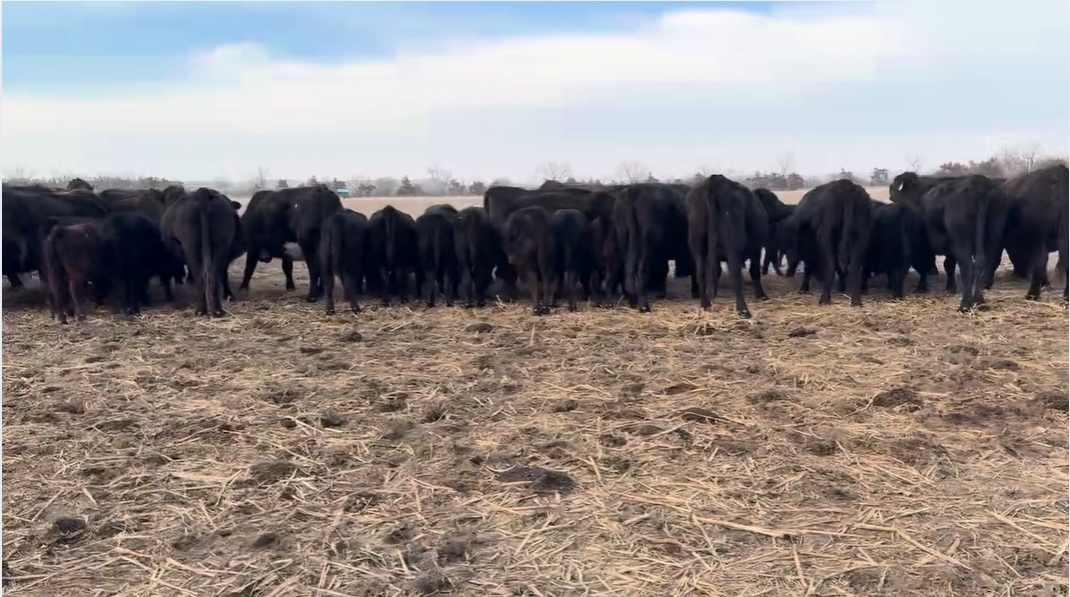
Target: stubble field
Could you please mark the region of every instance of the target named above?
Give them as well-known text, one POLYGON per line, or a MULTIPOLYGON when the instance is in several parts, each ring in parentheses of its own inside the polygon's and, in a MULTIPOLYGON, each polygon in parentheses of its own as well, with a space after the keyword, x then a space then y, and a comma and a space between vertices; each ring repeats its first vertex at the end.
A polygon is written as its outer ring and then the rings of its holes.
MULTIPOLYGON (((230 318, 193 318, 184 286, 177 306, 157 306, 133 322, 98 309, 87 322, 62 326, 50 322, 39 287, 3 295, 3 542, 7 595, 347 596, 449 594, 472 596, 862 595, 1063 595, 1067 594, 1068 476, 1068 315, 1056 292, 1037 303, 1024 301, 1025 284, 1002 272, 983 312, 962 316, 938 279, 931 294, 893 303, 876 288, 856 310, 840 295, 827 308, 794 291, 798 281, 764 277, 771 301, 749 301, 754 319, 740 320, 723 294, 703 313, 678 280, 650 314, 589 308, 535 318, 526 302, 492 304, 482 311, 408 304, 384 309, 369 299, 362 314, 324 315, 322 306, 303 302, 307 279, 298 263, 298 292, 286 293, 278 263, 259 266, 250 294, 227 306, 230 318)), ((355 199, 350 204, 369 214, 377 205, 355 199)), ((231 270, 233 286, 239 280, 243 258, 231 270)))

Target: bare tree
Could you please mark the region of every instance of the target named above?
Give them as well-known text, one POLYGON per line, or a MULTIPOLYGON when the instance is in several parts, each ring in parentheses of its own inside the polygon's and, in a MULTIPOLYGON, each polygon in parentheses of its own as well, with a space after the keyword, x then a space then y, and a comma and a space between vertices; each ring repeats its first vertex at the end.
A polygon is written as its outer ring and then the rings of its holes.
POLYGON ((427 169, 427 174, 430 181, 430 188, 426 190, 435 195, 445 195, 449 188, 449 184, 452 177, 452 172, 438 166, 433 166, 427 169))
POLYGON ((539 165, 536 170, 538 174, 544 178, 544 180, 559 181, 570 176, 571 174, 570 166, 566 163, 562 162, 554 162, 545 162, 539 165))
POLYGON ((258 190, 267 188, 268 180, 270 173, 266 167, 258 166, 253 183, 254 187, 258 190))
POLYGON ((650 169, 642 163, 635 161, 626 161, 621 163, 619 168, 620 172, 627 181, 631 183, 641 182, 646 180, 650 177, 651 173, 650 169))
POLYGON ((1022 146, 1006 147, 1003 149, 999 160, 1006 175, 1011 176, 1019 174, 1031 172, 1035 169, 1040 153, 1040 146, 1035 143, 1028 143, 1022 146))
POLYGON ((791 173, 795 166, 794 154, 791 151, 781 153, 777 156, 778 172, 780 176, 786 179, 789 174, 791 173))
POLYGON ((905 157, 909 172, 921 173, 922 163, 922 159, 920 155, 916 154, 912 154, 905 157))

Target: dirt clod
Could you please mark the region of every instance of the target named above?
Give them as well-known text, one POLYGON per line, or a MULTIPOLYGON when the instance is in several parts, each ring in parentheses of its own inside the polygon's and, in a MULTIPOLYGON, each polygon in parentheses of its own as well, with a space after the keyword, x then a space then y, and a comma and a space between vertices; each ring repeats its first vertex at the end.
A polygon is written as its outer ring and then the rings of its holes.
POLYGON ((790 338, 801 338, 806 337, 813 336, 817 334, 817 330, 810 328, 800 327, 789 331, 788 336, 790 338))
POLYGON ((919 395, 915 391, 908 388, 895 388, 877 394, 873 399, 873 405, 878 407, 887 408, 900 408, 907 412, 914 412, 924 407, 924 402, 919 395))
POLYGON ((363 335, 359 332, 354 330, 342 334, 338 337, 342 342, 349 343, 358 343, 363 341, 364 339, 363 335))
POLYGON ((721 423, 726 421, 723 417, 712 411, 704 408, 693 407, 685 410, 680 413, 680 417, 687 421, 711 424, 716 423, 721 423))
POLYGON ((1047 408, 1063 412, 1070 412, 1070 396, 1066 393, 1050 393, 1047 392, 1036 395, 1036 401, 1047 408))
POLYGON ((528 483, 530 488, 537 492, 567 492, 576 488, 578 484, 573 478, 566 474, 561 472, 538 467, 515 467, 496 474, 497 480, 506 483, 528 483))
POLYGON ((300 472, 298 465, 290 461, 284 460, 276 460, 255 464, 249 468, 249 477, 254 483, 261 484, 273 483, 282 480, 300 472))
POLYGON ((339 414, 331 412, 327 412, 322 415, 320 419, 321 425, 325 428, 336 428, 344 426, 347 422, 347 420, 339 414))
POLYGON ((77 542, 87 531, 87 525, 85 520, 81 518, 67 517, 62 517, 56 519, 53 523, 53 528, 57 543, 63 543, 67 544, 77 542))
POLYGON ((483 322, 479 322, 468 325, 464 330, 469 333, 480 334, 484 334, 489 333, 494 330, 494 326, 489 323, 483 322))

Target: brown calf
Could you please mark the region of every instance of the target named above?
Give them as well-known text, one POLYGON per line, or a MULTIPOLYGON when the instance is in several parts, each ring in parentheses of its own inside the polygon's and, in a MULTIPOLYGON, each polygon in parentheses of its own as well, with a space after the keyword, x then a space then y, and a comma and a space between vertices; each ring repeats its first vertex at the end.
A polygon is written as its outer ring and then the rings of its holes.
POLYGON ((101 278, 101 266, 104 244, 94 223, 81 223, 68 226, 57 226, 51 230, 45 240, 43 249, 53 316, 62 324, 67 323, 67 315, 72 312, 78 320, 84 320, 86 316, 85 290, 88 282, 98 282, 101 278))

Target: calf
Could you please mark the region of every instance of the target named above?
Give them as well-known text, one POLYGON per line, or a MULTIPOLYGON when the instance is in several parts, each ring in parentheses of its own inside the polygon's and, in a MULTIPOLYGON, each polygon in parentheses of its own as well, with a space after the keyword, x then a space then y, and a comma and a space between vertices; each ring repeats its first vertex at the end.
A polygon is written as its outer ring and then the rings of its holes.
POLYGON ((335 314, 334 292, 336 276, 341 279, 345 298, 354 314, 361 311, 357 297, 360 291, 367 257, 367 244, 368 217, 347 208, 329 215, 323 223, 318 254, 325 290, 326 314, 331 315, 335 314))
POLYGON ((419 288, 429 307, 433 307, 438 294, 444 294, 447 306, 452 306, 458 291, 458 272, 454 234, 454 224, 458 213, 456 209, 449 205, 435 205, 430 207, 416 219, 415 224, 417 232, 420 267, 425 288, 419 288))
POLYGON ((863 279, 864 283, 871 274, 883 274, 887 276, 888 288, 893 299, 901 299, 904 295, 905 277, 914 260, 915 240, 920 223, 909 209, 902 205, 872 201, 871 205, 872 223, 863 279))
POLYGON ((571 209, 555 211, 550 221, 553 237, 555 256, 555 276, 554 289, 551 296, 551 305, 558 293, 563 289, 568 299, 568 309, 574 313, 577 309, 576 295, 577 285, 587 286, 588 282, 586 278, 590 269, 590 258, 591 242, 589 236, 589 222, 582 212, 571 209))
POLYGON ((491 281, 492 272, 496 264, 503 260, 498 257, 501 251, 497 237, 485 209, 481 207, 473 206, 460 210, 454 222, 454 240, 461 285, 466 308, 485 306, 487 289, 491 281))
POLYGON ((802 290, 809 291, 809 278, 816 273, 821 277, 823 287, 818 304, 829 304, 837 270, 845 274, 852 306, 861 306, 862 273, 868 247, 871 224, 871 200, 864 188, 848 180, 842 179, 821 185, 807 192, 800 201, 791 217, 784 221, 783 232, 789 240, 789 273, 793 275, 800 258, 806 265, 802 290))
POLYGON ((68 312, 72 314, 80 321, 86 318, 85 288, 88 283, 100 280, 104 275, 106 248, 96 222, 86 222, 69 225, 56 225, 48 233, 43 244, 43 257, 53 317, 63 324, 67 323, 68 312))
MULTIPOLYGON (((536 206, 544 208, 550 213, 560 209, 576 209, 584 213, 590 220, 600 214, 610 214, 615 197, 613 193, 571 186, 532 190, 508 186, 492 186, 485 192, 483 205, 499 238, 499 244, 502 244, 501 235, 505 220, 512 212, 525 207, 536 206)), ((517 273, 507 262, 503 261, 497 264, 495 276, 504 283, 506 293, 515 297, 517 273)))
MULTIPOLYGON (((1030 286, 1026 296, 1027 300, 1038 300, 1043 286, 1048 285, 1047 267, 1048 255, 1051 251, 1066 252, 1065 237, 1060 238, 1060 231, 1067 219, 1068 189, 1068 167, 1062 163, 1011 178, 1003 184, 1007 195, 1007 221, 1003 245, 1016 269, 1030 279, 1030 286)), ((985 288, 991 287, 998 262, 992 262, 985 273, 985 288)))
POLYGON ((717 295, 721 259, 726 259, 732 280, 736 299, 736 310, 743 317, 751 317, 742 292, 742 262, 750 259, 750 271, 756 299, 761 300, 766 298, 761 282, 761 253, 768 236, 768 218, 760 201, 746 187, 718 174, 711 176, 691 190, 687 196, 688 240, 695 268, 701 308, 707 309, 711 306, 710 298, 717 295))
POLYGON ((770 190, 763 188, 753 189, 753 194, 761 204, 767 216, 769 229, 762 266, 762 275, 766 275, 771 265, 775 274, 779 276, 783 275, 780 266, 782 258, 781 253, 776 242, 777 236, 775 232, 778 224, 789 217, 794 211, 795 206, 785 204, 770 190))
POLYGON ((554 280, 555 248, 550 216, 545 209, 537 206, 530 206, 514 211, 505 221, 503 232, 503 247, 508 263, 517 269, 528 285, 533 297, 533 312, 537 315, 549 314, 552 285, 554 280))
POLYGON ((198 297, 196 315, 223 316, 222 298, 227 285, 227 269, 236 246, 240 246, 237 211, 240 206, 215 190, 200 188, 191 193, 178 195, 169 204, 161 220, 161 235, 166 245, 175 257, 183 258, 193 275, 198 297))
POLYGON ((945 255, 944 264, 949 292, 955 292, 955 265, 961 265, 963 290, 959 310, 968 311, 984 302, 982 280, 987 270, 986 260, 993 263, 1000 252, 1006 221, 1006 193, 1000 183, 980 175, 941 178, 918 175, 912 172, 905 172, 895 177, 890 185, 890 200, 913 209, 925 226, 929 243, 934 254, 945 255))
POLYGON ((393 296, 397 296, 403 302, 407 302, 407 288, 409 274, 415 271, 417 278, 417 288, 421 288, 423 275, 419 268, 419 264, 417 232, 415 222, 411 216, 389 205, 374 213, 369 220, 368 227, 369 247, 376 271, 370 272, 372 285, 379 293, 384 305, 389 305, 393 296))

